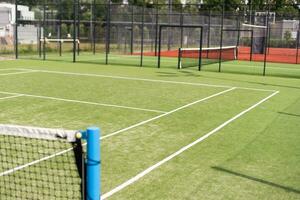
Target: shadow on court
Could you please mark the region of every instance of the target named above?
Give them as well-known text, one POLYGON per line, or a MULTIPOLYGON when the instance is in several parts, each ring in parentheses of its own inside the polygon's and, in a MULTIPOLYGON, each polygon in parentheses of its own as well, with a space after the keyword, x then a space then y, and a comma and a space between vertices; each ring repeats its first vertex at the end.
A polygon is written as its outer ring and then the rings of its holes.
POLYGON ((261 183, 262 184, 263 184, 274 187, 285 190, 288 192, 292 192, 295 193, 300 194, 300 190, 287 186, 282 185, 272 182, 259 178, 258 178, 244 174, 230 170, 225 168, 215 166, 210 168, 222 172, 230 174, 236 176, 246 179, 261 183))
POLYGON ((300 117, 300 115, 298 114, 289 113, 285 112, 278 112, 279 114, 291 116, 296 117, 300 117))
POLYGON ((300 87, 295 86, 291 86, 276 84, 263 83, 256 81, 258 82, 254 81, 247 81, 239 79, 225 78, 218 78, 210 76, 204 75, 202 76, 204 77, 213 79, 222 80, 231 81, 242 82, 247 83, 256 84, 264 86, 270 86, 281 87, 295 89, 300 89, 300 87))

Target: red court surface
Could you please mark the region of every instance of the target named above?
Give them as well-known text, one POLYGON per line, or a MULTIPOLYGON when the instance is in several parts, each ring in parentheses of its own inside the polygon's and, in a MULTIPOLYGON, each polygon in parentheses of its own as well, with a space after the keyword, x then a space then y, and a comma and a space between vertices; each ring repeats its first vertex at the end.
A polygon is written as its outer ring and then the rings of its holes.
MULTIPOLYGON (((296 49, 288 48, 268 48, 267 55, 266 60, 267 58, 267 62, 281 63, 300 64, 300 48, 298 54, 297 56, 297 51, 296 49), (298 55, 298 59, 297 61, 297 57, 298 55)), ((242 60, 249 61, 250 59, 250 47, 239 47, 238 50, 238 60, 242 60)), ((252 60, 255 61, 264 61, 265 55, 263 54, 253 54, 252 56, 252 60)))
MULTIPOLYGON (((266 58, 267 62, 281 63, 300 64, 300 48, 297 53, 297 49, 287 48, 268 48, 267 54, 266 58)), ((238 50, 238 56, 237 60, 250 61, 250 47, 239 47, 238 50)), ((178 50, 165 50, 161 51, 161 56, 164 57, 178 57, 178 50)), ((263 62, 265 58, 265 54, 253 54, 252 57, 252 61, 258 61, 263 62)), ((144 55, 147 56, 155 56, 155 52, 145 52, 144 55)), ((209 53, 210 57, 213 55, 214 59, 218 58, 219 54, 214 52, 213 54, 209 53)), ((231 60, 231 58, 227 59, 226 52, 224 55, 222 52, 222 59, 226 60, 231 60)), ((201 55, 205 58, 207 57, 207 53, 205 53, 201 55)), ((133 55, 138 55, 141 53, 136 53, 133 55)), ((199 54, 195 54, 196 57, 199 54)))

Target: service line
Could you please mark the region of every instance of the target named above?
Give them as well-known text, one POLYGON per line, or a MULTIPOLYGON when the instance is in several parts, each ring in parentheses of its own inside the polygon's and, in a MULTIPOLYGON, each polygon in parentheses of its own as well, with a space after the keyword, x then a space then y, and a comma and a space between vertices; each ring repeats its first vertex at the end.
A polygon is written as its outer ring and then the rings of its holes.
POLYGON ((18 93, 10 92, 0 91, 0 93, 4 94, 15 95, 16 97, 19 96, 30 97, 44 99, 60 101, 75 103, 85 104, 90 105, 100 106, 107 107, 112 107, 124 109, 135 110, 150 112, 161 113, 166 113, 166 111, 157 110, 151 109, 141 108, 125 106, 121 105, 109 104, 93 102, 77 100, 69 99, 55 97, 36 95, 30 94, 18 93))
MULTIPOLYGON (((100 138, 98 139, 103 140, 111 137, 122 133, 128 130, 132 129, 150 122, 158 119, 162 117, 166 116, 183 109, 189 107, 193 105, 212 98, 228 92, 233 90, 236 88, 230 88, 230 89, 220 92, 196 101, 185 105, 173 110, 163 114, 147 120, 140 122, 136 124, 123 129, 117 131, 107 135, 100 138)), ((68 152, 73 150, 73 148, 70 148, 63 151, 58 152, 54 154, 47 156, 37 160, 32 161, 32 162, 21 165, 3 172, 0 172, 0 177, 3 176, 8 175, 15 172, 31 166, 39 163, 56 157, 64 154, 68 152)))

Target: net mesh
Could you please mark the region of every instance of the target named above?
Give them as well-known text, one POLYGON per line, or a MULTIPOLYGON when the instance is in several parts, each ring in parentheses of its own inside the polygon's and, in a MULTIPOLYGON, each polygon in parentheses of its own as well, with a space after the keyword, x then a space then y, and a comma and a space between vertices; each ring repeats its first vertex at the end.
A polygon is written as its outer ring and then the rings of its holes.
POLYGON ((214 63, 219 62, 220 54, 221 56, 221 61, 225 61, 234 60, 236 59, 236 51, 237 47, 235 46, 228 46, 224 47, 220 47, 202 48, 202 52, 201 52, 200 48, 180 48, 179 51, 179 67, 181 68, 194 67, 199 66, 199 58, 201 54, 201 65, 211 64, 214 63))
POLYGON ((1 199, 5 199, 9 200, 16 199, 82 199, 81 184, 81 169, 80 167, 82 159, 82 149, 80 141, 74 140, 75 132, 68 132, 57 130, 43 129, 30 127, 26 127, 6 125, 0 125, 0 193, 1 199))

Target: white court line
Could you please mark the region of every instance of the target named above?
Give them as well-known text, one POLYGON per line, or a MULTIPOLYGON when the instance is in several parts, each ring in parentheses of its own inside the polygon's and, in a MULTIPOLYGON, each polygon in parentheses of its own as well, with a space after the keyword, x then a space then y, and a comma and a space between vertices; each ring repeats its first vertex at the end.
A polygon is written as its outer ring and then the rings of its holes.
POLYGON ((122 190, 130 185, 134 183, 154 170, 172 159, 176 157, 197 144, 203 141, 215 133, 219 131, 225 127, 229 124, 242 116, 258 106, 259 105, 266 101, 274 96, 280 92, 278 90, 267 97, 255 104, 238 114, 232 118, 223 123, 208 133, 191 143, 183 147, 177 151, 160 161, 154 165, 141 172, 135 176, 120 185, 108 192, 102 195, 101 198, 103 200, 122 190))
POLYGON ((29 71, 18 72, 14 72, 10 73, 0 74, 0 76, 14 75, 20 74, 24 74, 28 73, 39 72, 36 70, 27 70, 29 71))
MULTIPOLYGON (((186 82, 176 81, 171 81, 155 79, 151 79, 132 77, 117 76, 109 75, 94 74, 86 73, 66 72, 60 71, 40 70, 36 70, 34 71, 45 73, 61 74, 66 75, 82 76, 95 77, 99 77, 116 79, 131 80, 139 81, 152 82, 162 83, 173 84, 189 85, 196 86, 212 87, 221 88, 230 88, 234 87, 240 89, 257 91, 270 92, 275 92, 276 90, 265 89, 255 88, 243 87, 239 87, 224 85, 207 84, 203 83, 186 82)), ((27 70, 25 69, 27 68, 19 68, 17 69, 22 69, 27 70)), ((33 69, 27 69, 28 70, 35 70, 33 69)))
MULTIPOLYGON (((207 84, 199 83, 180 82, 176 81, 171 81, 152 79, 148 79, 132 77, 117 76, 109 75, 94 74, 86 73, 67 72, 59 71, 41 70, 36 70, 36 71, 44 73, 62 74, 65 75, 82 76, 95 77, 110 78, 114 79, 133 80, 138 81, 155 82, 162 83, 181 84, 185 85, 202 86, 211 87, 224 88, 232 88, 231 86, 207 84)), ((24 68, 18 68, 21 69, 26 69, 24 68)), ((34 69, 29 69, 32 70, 34 69)))
MULTIPOLYGON (((235 89, 236 88, 231 88, 229 89, 215 94, 196 101, 185 105, 169 112, 158 116, 141 122, 131 126, 118 131, 112 133, 107 135, 100 138, 98 139, 103 140, 113 136, 121 133, 131 129, 145 124, 155 120, 183 109, 193 105, 195 104, 209 99, 220 95, 235 89)), ((55 154, 42 158, 34 161, 14 168, 0 173, 0 177, 6 175, 13 173, 13 172, 21 170, 25 168, 41 162, 55 157, 66 153, 73 150, 73 148, 70 148, 63 151, 55 153, 55 154)))
POLYGON ((5 97, 1 97, 0 100, 11 99, 11 98, 15 98, 20 97, 25 95, 19 94, 17 95, 16 95, 5 97))
POLYGON ((235 89, 237 88, 231 88, 226 90, 209 96, 198 100, 180 107, 163 114, 152 118, 139 123, 133 125, 115 132, 102 137, 101 139, 105 139, 118 134, 120 133, 131 129, 145 124, 163 117, 169 115, 178 111, 186 108, 196 104, 207 100, 220 95, 226 93, 235 89))
POLYGON ((23 96, 37 98, 54 100, 68 102, 84 104, 100 106, 108 107, 112 107, 126 109, 143 111, 159 113, 166 113, 166 111, 162 111, 158 110, 148 109, 133 107, 125 106, 110 104, 98 103, 94 102, 82 101, 78 100, 68 99, 54 97, 35 95, 19 93, 8 92, 0 91, 0 93, 4 94, 15 95, 21 95, 23 96))
POLYGON ((36 70, 21 68, 2 68, 4 69, 0 69, 0 71, 34 71, 36 70))

